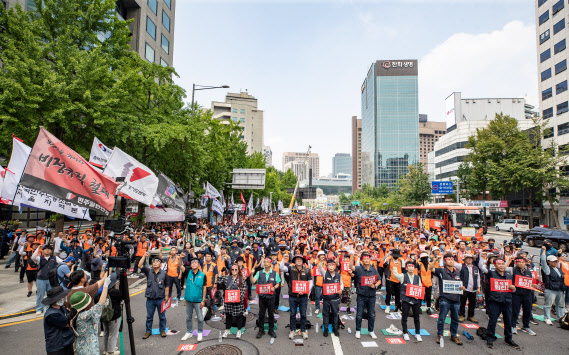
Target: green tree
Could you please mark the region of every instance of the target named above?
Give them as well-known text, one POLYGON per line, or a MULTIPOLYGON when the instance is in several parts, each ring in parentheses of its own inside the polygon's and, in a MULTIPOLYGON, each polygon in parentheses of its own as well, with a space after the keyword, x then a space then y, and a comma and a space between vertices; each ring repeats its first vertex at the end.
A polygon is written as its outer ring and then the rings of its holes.
POLYGON ((396 194, 392 194, 394 198, 399 195, 405 203, 408 203, 414 205, 422 205, 426 201, 428 201, 431 193, 431 187, 427 174, 423 172, 422 164, 409 166, 407 174, 400 179, 398 183, 399 189, 396 194))

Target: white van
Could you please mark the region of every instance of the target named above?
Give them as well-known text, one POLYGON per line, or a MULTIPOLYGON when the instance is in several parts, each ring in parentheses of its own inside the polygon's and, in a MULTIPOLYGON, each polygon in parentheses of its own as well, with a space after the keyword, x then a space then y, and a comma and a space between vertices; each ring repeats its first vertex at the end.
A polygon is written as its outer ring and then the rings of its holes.
POLYGON ((506 219, 495 225, 496 231, 500 231, 500 230, 512 232, 517 231, 528 231, 529 229, 529 222, 524 220, 508 219, 506 219))

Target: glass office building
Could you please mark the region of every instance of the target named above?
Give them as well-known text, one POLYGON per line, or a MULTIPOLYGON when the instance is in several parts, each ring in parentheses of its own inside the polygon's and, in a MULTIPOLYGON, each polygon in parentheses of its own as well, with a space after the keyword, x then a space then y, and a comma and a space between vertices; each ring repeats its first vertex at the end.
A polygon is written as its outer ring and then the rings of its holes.
POLYGON ((408 167, 419 163, 419 146, 418 75, 417 60, 379 60, 372 64, 361 89, 362 125, 362 183, 377 186, 385 184, 389 187, 393 187, 399 179, 408 172, 408 167))

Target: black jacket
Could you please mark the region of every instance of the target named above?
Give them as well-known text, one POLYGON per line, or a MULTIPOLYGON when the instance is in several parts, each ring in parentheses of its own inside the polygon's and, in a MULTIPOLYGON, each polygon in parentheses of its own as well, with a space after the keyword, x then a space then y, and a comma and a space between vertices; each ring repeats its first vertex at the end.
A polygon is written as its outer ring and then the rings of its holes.
POLYGON ((46 311, 44 317, 44 332, 46 347, 46 352, 56 352, 74 343, 75 339, 75 336, 72 328, 68 327, 68 312, 63 306, 58 309, 50 307, 46 311))

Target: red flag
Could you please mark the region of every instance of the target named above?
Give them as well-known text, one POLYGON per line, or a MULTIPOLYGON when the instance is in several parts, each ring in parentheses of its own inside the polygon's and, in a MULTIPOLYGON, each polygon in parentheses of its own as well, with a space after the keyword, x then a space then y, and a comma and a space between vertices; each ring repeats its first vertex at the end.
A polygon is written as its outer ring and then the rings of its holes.
POLYGON ((246 204, 246 202, 243 196, 242 192, 240 192, 240 198, 243 203, 246 204))
POLYGON ((23 186, 33 188, 83 207, 93 209, 109 215, 115 204, 115 194, 118 183, 92 166, 82 157, 42 127, 33 147, 20 183, 23 186))

